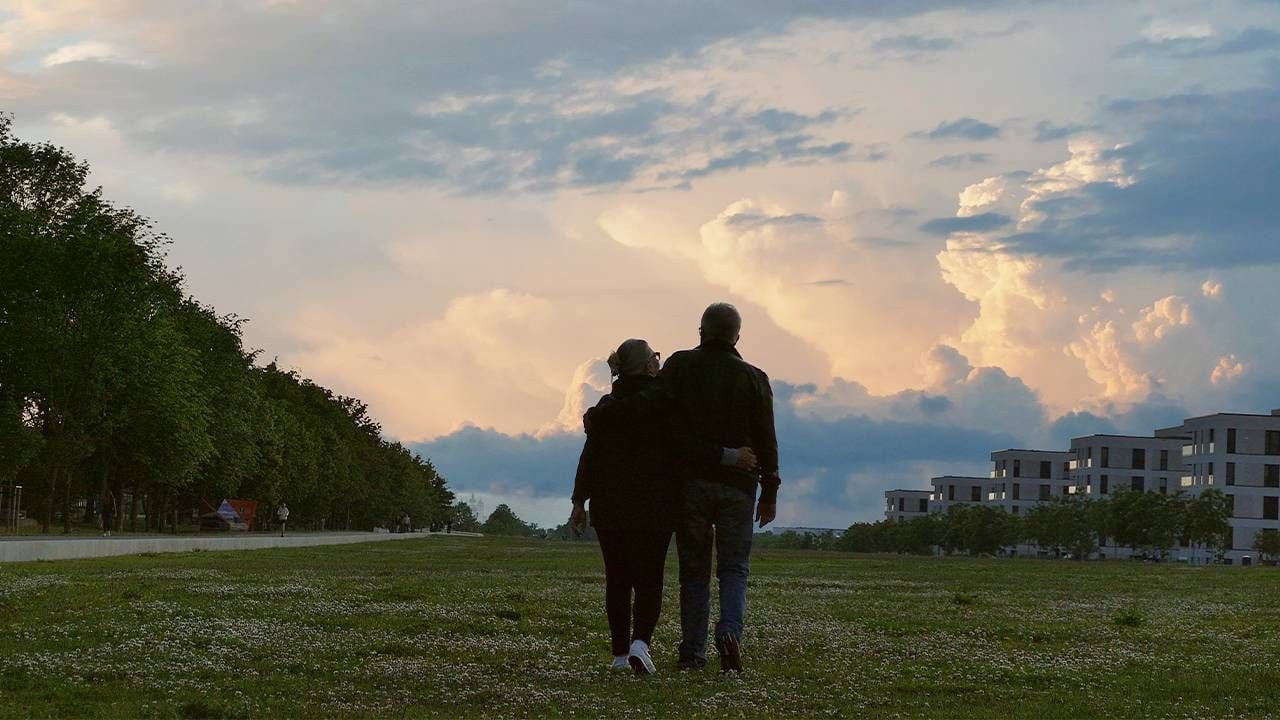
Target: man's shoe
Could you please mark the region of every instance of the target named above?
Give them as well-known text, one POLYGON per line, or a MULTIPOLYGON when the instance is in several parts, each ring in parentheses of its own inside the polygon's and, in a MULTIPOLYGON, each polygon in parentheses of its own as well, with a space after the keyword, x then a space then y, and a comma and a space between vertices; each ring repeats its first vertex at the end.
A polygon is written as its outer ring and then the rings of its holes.
POLYGON ((651 657, 648 644, 645 641, 637 639, 631 645, 628 661, 632 669, 638 674, 646 675, 654 673, 656 669, 651 657))
POLYGON ((609 669, 615 671, 622 670, 626 670, 630 669, 628 655, 618 655, 614 657, 609 669))
POLYGON ((721 673, 742 672, 740 643, 736 637, 728 634, 716 637, 716 646, 719 656, 721 673))
POLYGON ((677 670, 683 672, 701 671, 706 667, 706 660, 703 658, 681 658, 677 664, 677 670))

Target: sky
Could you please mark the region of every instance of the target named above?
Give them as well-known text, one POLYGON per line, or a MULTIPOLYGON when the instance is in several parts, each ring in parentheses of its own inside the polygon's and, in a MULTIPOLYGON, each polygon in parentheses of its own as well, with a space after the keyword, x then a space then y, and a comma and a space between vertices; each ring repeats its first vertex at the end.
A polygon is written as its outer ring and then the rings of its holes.
POLYGON ((0 2, 0 111, 12 113, 19 137, 57 142, 89 162, 106 196, 154 218, 195 296, 247 319, 250 346, 340 393, 365 399, 387 433, 433 460, 459 495, 552 526, 566 518, 584 411, 609 389, 604 357, 625 338, 642 337, 665 354, 694 345, 700 311, 713 301, 733 301, 745 316, 741 352, 773 378, 782 462, 779 524, 836 527, 881 517, 885 488, 925 488, 932 474, 987 474, 989 452, 1006 447, 1064 448, 1069 437, 1097 432, 1147 433, 1199 412, 1266 412, 1280 404, 1280 2, 907 1, 507 2, 0 2))

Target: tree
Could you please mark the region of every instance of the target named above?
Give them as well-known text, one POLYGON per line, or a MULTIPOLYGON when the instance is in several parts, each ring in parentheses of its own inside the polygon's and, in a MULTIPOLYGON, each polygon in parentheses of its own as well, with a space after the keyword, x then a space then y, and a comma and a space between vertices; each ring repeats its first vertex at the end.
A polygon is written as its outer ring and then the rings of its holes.
POLYGON ((1230 499, 1223 493, 1215 489, 1207 489, 1186 503, 1180 536, 1197 552, 1202 548, 1208 550, 1215 556, 1230 543, 1231 528, 1228 520, 1232 513, 1230 499))
POLYGON ((464 532, 480 532, 482 526, 469 504, 463 501, 459 501, 452 507, 453 513, 453 529, 464 532))
POLYGON ((1182 495, 1168 496, 1159 493, 1130 490, 1122 490, 1114 495, 1108 502, 1107 534, 1119 545, 1130 547, 1134 553, 1158 553, 1163 555, 1177 543, 1186 499, 1182 495))
POLYGON ((1274 563, 1280 561, 1280 532, 1277 532, 1273 529, 1264 529, 1256 532, 1252 547, 1256 550, 1265 562, 1274 563))
POLYGON ((534 525, 523 521, 505 504, 500 504, 490 515, 480 530, 487 535, 532 537, 539 534, 538 528, 534 525))

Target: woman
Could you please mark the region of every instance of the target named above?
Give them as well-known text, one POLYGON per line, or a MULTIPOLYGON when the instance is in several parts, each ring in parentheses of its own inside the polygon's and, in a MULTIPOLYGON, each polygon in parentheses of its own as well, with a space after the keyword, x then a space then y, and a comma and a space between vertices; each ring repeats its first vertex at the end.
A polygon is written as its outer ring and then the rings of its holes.
MULTIPOLYGON (((590 500, 590 524, 596 531, 605 564, 606 584, 605 601, 611 636, 614 669, 631 668, 642 675, 655 672, 650 652, 652 636, 660 614, 666 553, 675 524, 683 460, 673 448, 684 445, 689 439, 677 436, 668 418, 659 416, 620 422, 614 426, 589 431, 577 470, 570 525, 578 534, 584 531, 588 521, 586 502, 590 500)), ((644 340, 632 339, 623 342, 608 360, 614 380, 610 394, 600 402, 626 397, 643 391, 657 381, 660 357, 644 340)), ((723 452, 718 447, 710 450, 731 462, 754 462, 754 455, 746 448, 723 452)))

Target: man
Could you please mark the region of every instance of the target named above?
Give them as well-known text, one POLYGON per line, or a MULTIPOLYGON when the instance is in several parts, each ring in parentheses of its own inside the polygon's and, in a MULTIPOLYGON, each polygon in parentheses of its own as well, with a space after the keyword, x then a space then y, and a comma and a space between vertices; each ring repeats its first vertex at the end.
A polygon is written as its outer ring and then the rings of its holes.
POLYGON ((705 667, 710 598, 711 558, 714 544, 721 615, 715 626, 715 642, 722 672, 741 672, 741 646, 754 519, 762 528, 775 519, 777 492, 780 484, 772 393, 767 374, 744 361, 736 349, 741 329, 741 316, 731 304, 717 303, 707 308, 702 317, 699 347, 674 354, 666 363, 653 390, 592 409, 583 420, 590 426, 615 422, 619 415, 651 413, 669 406, 686 442, 685 453, 689 471, 679 507, 676 536, 680 567, 682 639, 679 652, 679 669, 696 670, 705 667), (744 469, 732 450, 726 450, 719 463, 708 462, 697 449, 708 446, 719 448, 753 448, 757 465, 755 472, 744 469), (756 501, 757 484, 760 488, 759 505, 756 501))

